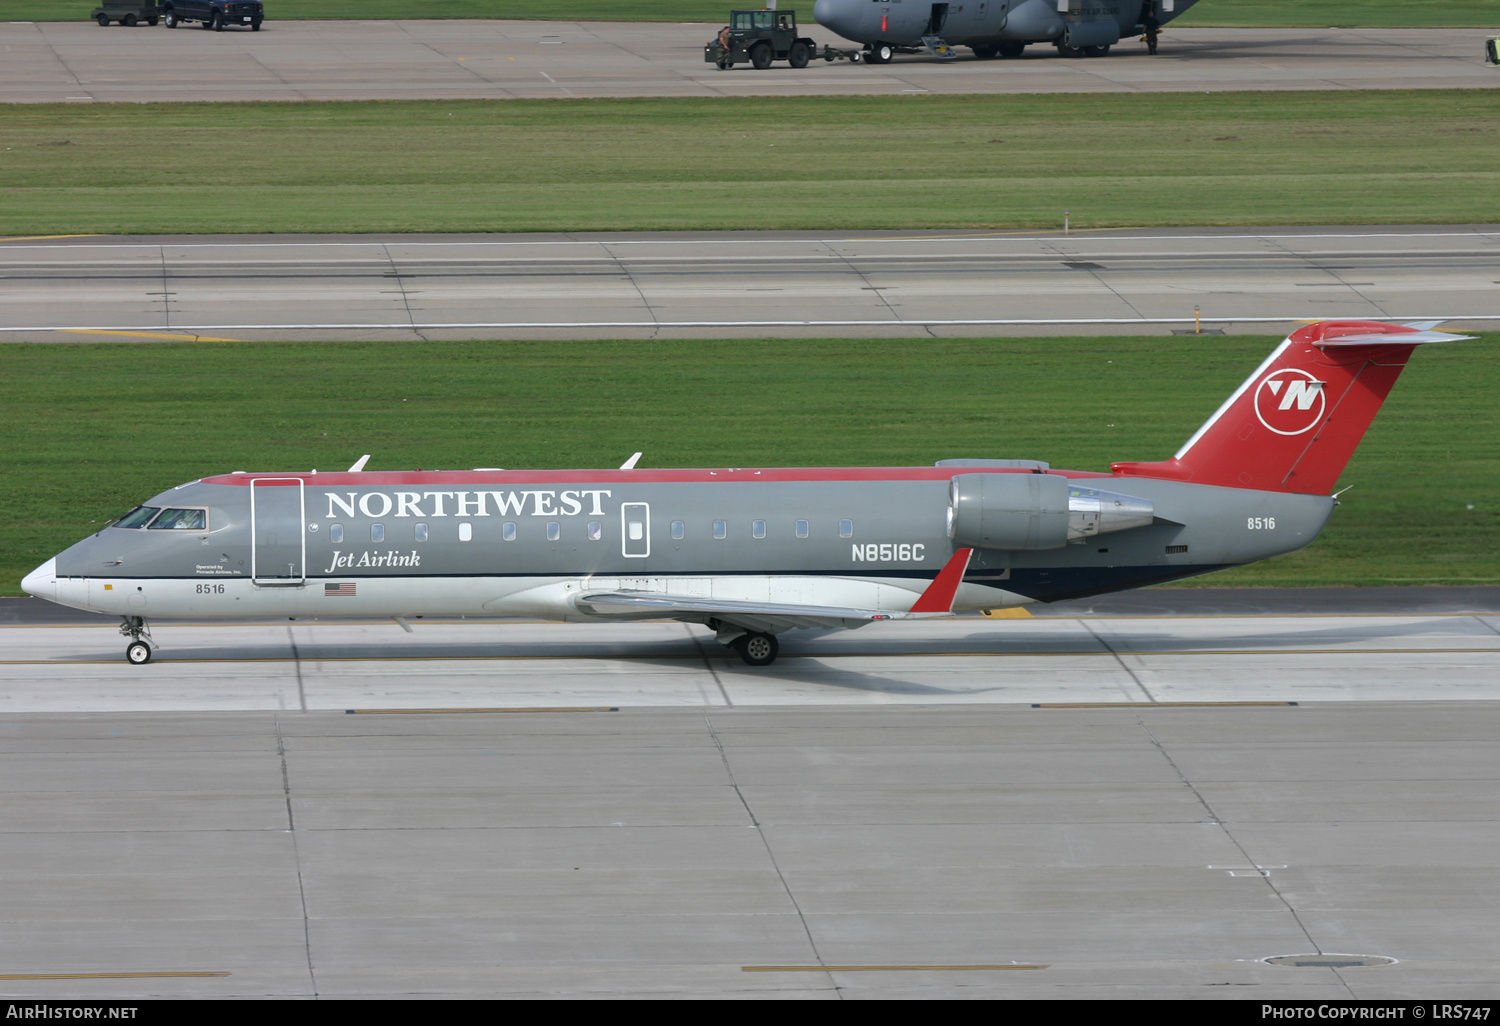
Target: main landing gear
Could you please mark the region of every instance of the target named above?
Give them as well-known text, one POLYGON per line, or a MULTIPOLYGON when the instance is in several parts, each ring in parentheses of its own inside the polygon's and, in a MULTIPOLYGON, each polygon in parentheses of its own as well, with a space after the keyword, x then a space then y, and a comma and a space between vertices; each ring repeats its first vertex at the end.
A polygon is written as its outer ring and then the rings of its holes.
POLYGON ((707 625, 717 632, 717 640, 720 644, 734 649, 745 663, 751 666, 767 666, 774 662, 779 652, 779 644, 774 634, 764 632, 750 631, 717 620, 709 621, 707 625))
POLYGON ((766 666, 775 661, 779 651, 779 643, 774 635, 765 633, 749 633, 735 640, 732 644, 745 663, 752 666, 766 666))
POLYGON ((143 617, 133 616, 125 616, 119 630, 121 634, 132 639, 126 649, 126 660, 133 665, 144 665, 151 660, 154 649, 154 641, 151 636, 149 627, 143 617))

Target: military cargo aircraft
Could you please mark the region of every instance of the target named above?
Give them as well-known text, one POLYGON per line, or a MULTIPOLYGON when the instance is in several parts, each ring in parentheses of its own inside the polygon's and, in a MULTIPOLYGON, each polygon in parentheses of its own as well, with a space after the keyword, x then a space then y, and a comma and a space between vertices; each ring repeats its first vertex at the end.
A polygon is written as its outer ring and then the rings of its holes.
POLYGON ((888 63, 895 53, 928 50, 940 56, 950 56, 954 45, 968 46, 979 59, 1020 57, 1028 44, 1045 43, 1056 46, 1061 55, 1072 57, 1102 57, 1124 36, 1145 33, 1151 40, 1154 54, 1155 29, 1179 16, 1198 0, 951 0, 942 4, 921 0, 815 0, 814 15, 816 22, 848 39, 864 44, 864 60, 874 64, 888 63))
POLYGON ((750 665, 769 665, 778 655, 777 634, 796 628, 856 628, 878 621, 939 616, 1087 596, 1211 572, 1301 549, 1316 538, 1336 506, 1333 488, 1369 424, 1416 346, 1468 338, 1417 325, 1327 320, 1301 328, 1283 341, 1170 460, 1114 463, 1110 473, 1053 470, 1046 462, 1023 459, 949 459, 930 467, 636 469, 637 454, 617 470, 369 472, 363 458, 346 472, 231 473, 177 485, 49 560, 21 582, 26 592, 64 605, 122 616, 128 661, 143 665, 153 656, 148 618, 375 616, 406 620, 426 615, 523 615, 566 621, 670 619, 706 625, 750 665))

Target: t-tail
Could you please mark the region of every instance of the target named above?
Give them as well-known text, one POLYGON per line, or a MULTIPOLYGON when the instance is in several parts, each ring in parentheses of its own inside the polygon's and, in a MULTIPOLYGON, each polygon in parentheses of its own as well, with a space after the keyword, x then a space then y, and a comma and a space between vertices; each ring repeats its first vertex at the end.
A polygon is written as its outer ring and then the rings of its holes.
POLYGON ((1473 338, 1409 326, 1366 321, 1325 321, 1303 327, 1290 335, 1208 420, 1169 461, 1113 464, 1115 474, 1171 479, 1211 485, 1319 495, 1329 494, 1414 349, 1419 345, 1473 338))

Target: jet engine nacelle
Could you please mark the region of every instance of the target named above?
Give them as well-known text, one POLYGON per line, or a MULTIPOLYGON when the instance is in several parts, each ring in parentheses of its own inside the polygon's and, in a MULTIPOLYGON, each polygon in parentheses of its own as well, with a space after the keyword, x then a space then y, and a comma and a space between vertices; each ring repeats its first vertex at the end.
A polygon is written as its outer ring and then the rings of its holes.
POLYGON ((1061 548, 1071 541, 1152 524, 1155 510, 1150 500, 1076 485, 1061 475, 1035 473, 1027 474, 965 474, 951 479, 948 512, 948 536, 960 546, 1007 550, 1043 550, 1061 548))

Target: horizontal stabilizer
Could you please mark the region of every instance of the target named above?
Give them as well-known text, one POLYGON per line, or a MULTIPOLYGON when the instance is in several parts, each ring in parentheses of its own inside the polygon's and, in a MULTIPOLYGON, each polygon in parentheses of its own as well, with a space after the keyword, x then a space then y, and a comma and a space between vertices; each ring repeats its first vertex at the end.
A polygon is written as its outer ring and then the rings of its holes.
POLYGON ((1414 333, 1400 336, 1367 334, 1354 334, 1334 337, 1314 343, 1320 347, 1370 345, 1412 345, 1470 340, 1476 337, 1429 330, 1422 330, 1414 333))

